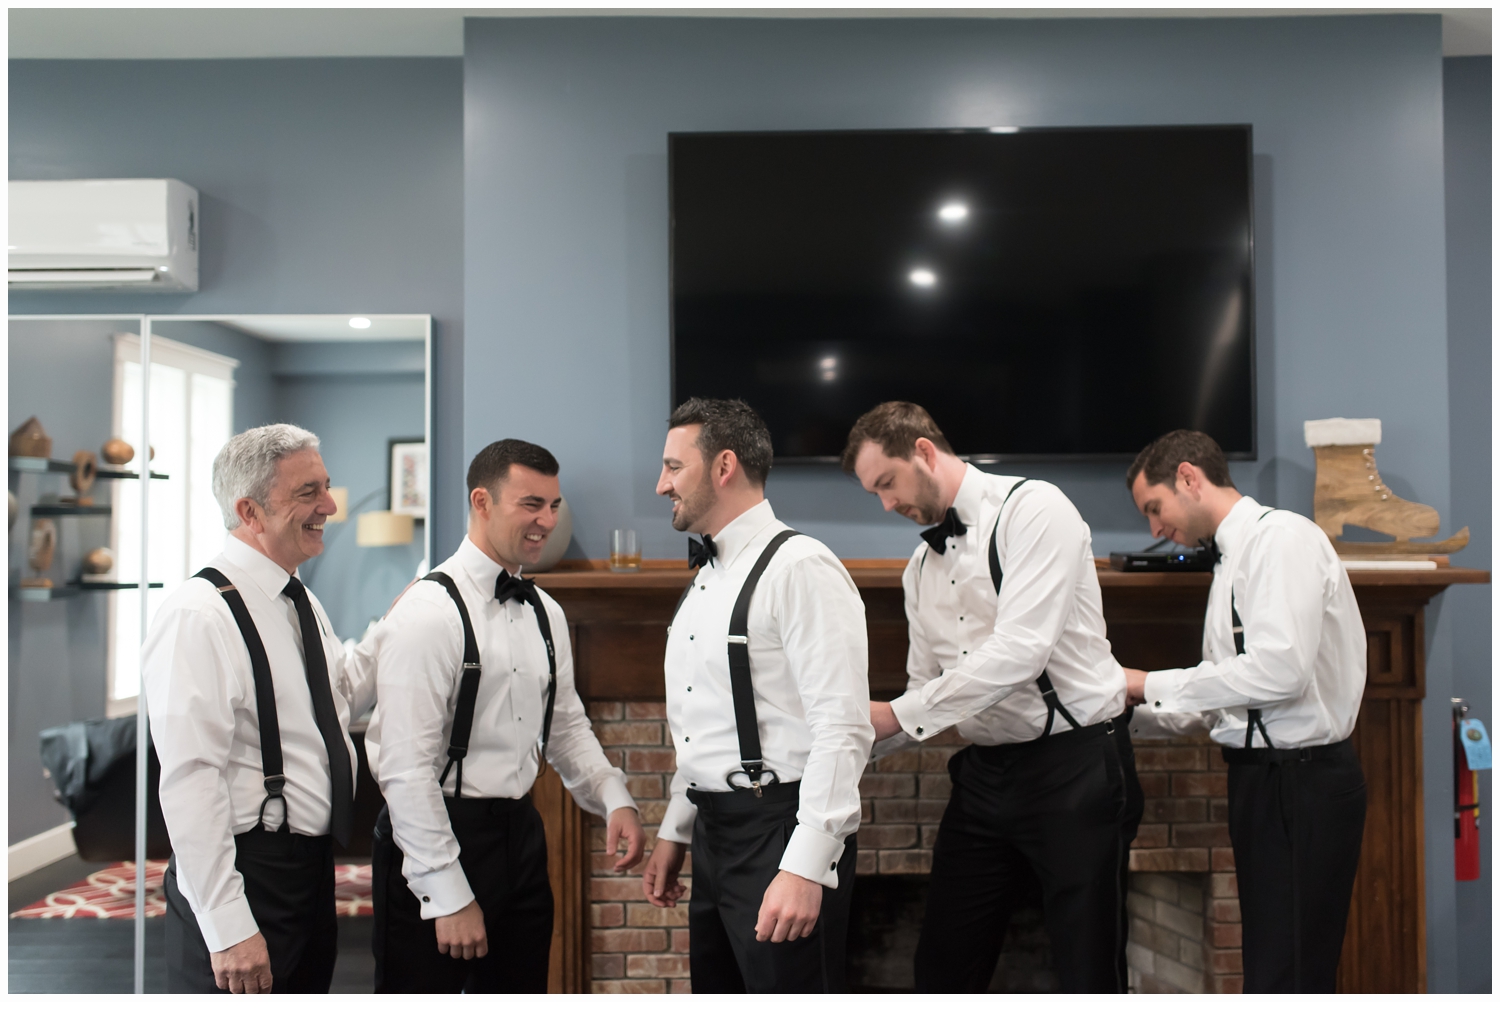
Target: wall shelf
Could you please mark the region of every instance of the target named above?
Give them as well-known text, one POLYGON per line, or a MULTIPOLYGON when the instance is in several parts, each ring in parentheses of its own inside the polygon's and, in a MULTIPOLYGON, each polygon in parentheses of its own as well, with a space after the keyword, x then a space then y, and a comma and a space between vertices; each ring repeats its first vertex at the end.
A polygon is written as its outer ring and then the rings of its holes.
POLYGON ((78 505, 63 503, 41 503, 31 506, 30 513, 34 516, 109 516, 112 511, 112 507, 105 505, 78 505))
MULTIPOLYGON (((73 582, 57 587, 36 587, 24 586, 18 587, 20 600, 28 602, 39 602, 76 597, 89 592, 95 592, 139 589, 139 583, 73 582)), ((150 583, 148 588, 163 588, 163 583, 150 583)))
MULTIPOLYGON (((74 463, 68 461, 29 457, 11 457, 8 461, 9 469, 20 472, 54 473, 73 474, 76 468, 74 463)), ((96 469, 96 479, 103 480, 132 479, 140 479, 140 472, 103 467, 96 469)), ((152 471, 150 479, 159 480, 168 479, 168 475, 152 471)))

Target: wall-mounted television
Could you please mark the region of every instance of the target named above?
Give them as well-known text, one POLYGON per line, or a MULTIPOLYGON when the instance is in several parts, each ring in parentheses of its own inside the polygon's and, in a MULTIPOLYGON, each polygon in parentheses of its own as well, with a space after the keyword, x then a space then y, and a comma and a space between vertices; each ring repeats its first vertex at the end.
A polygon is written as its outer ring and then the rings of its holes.
POLYGON ((1207 431, 1233 459, 1255 457, 1255 423, 1251 130, 1246 124, 1162 127, 718 133, 670 134, 672 403, 694 396, 744 398, 767 419, 778 460, 836 459, 857 416, 882 400, 911 400, 929 408, 959 454, 978 460, 1125 458, 1175 427, 1207 431))

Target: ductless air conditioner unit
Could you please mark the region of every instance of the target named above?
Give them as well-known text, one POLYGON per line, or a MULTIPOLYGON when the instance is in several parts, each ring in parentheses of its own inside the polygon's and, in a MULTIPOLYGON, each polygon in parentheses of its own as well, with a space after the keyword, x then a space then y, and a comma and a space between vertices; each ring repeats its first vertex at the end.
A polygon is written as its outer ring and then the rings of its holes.
POLYGON ((194 188, 174 179, 105 179, 54 181, 10 181, 9 186, 8 281, 10 290, 141 290, 173 292, 198 290, 198 193, 194 188))

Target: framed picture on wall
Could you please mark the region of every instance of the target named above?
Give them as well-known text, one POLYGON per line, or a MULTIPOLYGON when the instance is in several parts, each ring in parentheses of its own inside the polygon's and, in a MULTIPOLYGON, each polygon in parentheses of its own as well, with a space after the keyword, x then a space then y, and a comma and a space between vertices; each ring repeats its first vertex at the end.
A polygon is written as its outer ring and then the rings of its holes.
POLYGON ((390 493, 390 511, 425 520, 427 508, 428 468, 428 451, 426 442, 419 438, 389 439, 388 468, 388 486, 390 493))

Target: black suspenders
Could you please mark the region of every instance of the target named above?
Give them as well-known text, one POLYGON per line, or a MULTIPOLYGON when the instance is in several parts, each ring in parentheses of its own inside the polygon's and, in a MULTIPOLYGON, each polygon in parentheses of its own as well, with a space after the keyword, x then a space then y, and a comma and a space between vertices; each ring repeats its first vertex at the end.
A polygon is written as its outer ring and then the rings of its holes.
MULTIPOLYGON (((1262 720, 1262 709, 1250 707, 1247 711, 1247 727, 1244 747, 1248 749, 1252 747, 1253 733, 1255 729, 1259 730, 1267 748, 1275 748, 1270 740, 1262 720)), ((1230 578, 1232 633, 1236 654, 1242 656, 1245 652, 1243 623, 1234 601, 1233 575, 1231 572, 1230 578)), ((1259 521, 1275 509, 1268 509, 1255 522, 1259 521)))
POLYGON ((279 832, 290 833, 289 816, 285 794, 285 776, 273 682, 268 659, 264 646, 241 594, 221 571, 206 566, 193 577, 205 579, 213 584, 230 610, 238 626, 250 657, 256 695, 256 705, 263 770, 263 780, 267 795, 262 802, 259 813, 259 823, 262 828, 266 806, 273 800, 279 800, 283 808, 283 820, 279 832))
MULTIPOLYGON (((754 696, 748 641, 748 620, 750 604, 759 581, 774 555, 787 540, 798 535, 798 531, 787 529, 776 534, 763 550, 744 582, 732 610, 727 635, 727 646, 733 704, 743 773, 747 776, 751 789, 757 797, 762 796, 763 787, 780 781, 774 771, 770 772, 770 782, 762 783, 765 773, 754 696)), ((674 611, 674 618, 696 582, 696 577, 683 592, 674 611)), ((731 772, 727 778, 731 787, 737 789, 732 781, 737 772, 731 772)))
MULTIPOLYGON (((456 771, 454 798, 462 797, 462 768, 471 735, 478 689, 482 670, 479 650, 468 610, 455 583, 449 575, 440 571, 433 571, 423 578, 443 586, 456 605, 462 622, 464 642, 460 686, 448 751, 448 762, 439 778, 440 786, 444 784, 450 771, 456 771)), ((539 629, 547 649, 549 666, 549 682, 542 734, 539 767, 545 762, 557 687, 555 650, 545 606, 533 605, 539 629)))
MULTIPOLYGON (((1056 714, 1060 713, 1069 725, 1076 730, 1082 728, 1058 698, 1048 672, 1044 669, 1035 682, 1046 706, 1047 712, 1046 722, 1041 737, 1050 736, 1056 714)), ((1003 575, 998 556, 997 542, 1000 517, 1005 505, 1016 490, 1030 479, 1023 478, 1011 487, 997 512, 997 516, 988 549, 989 570, 993 586, 998 597, 1003 579, 1003 575)))

